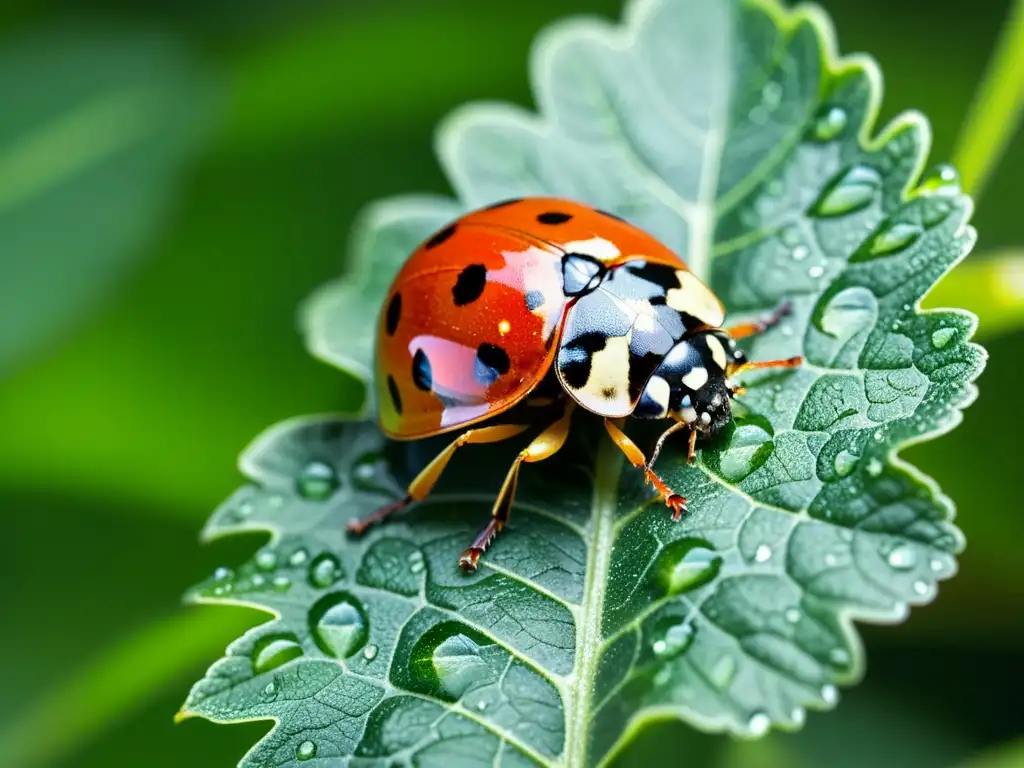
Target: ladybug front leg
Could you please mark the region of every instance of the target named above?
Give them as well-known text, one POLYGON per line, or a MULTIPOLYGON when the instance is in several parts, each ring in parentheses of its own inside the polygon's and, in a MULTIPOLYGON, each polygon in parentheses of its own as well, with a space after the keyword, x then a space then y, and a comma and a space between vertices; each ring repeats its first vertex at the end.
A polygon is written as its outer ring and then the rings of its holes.
POLYGON ((467 430, 456 438, 421 471, 409 486, 407 496, 402 499, 380 508, 366 517, 348 521, 347 529, 351 534, 360 535, 372 525, 418 501, 425 499, 430 493, 458 448, 467 444, 477 444, 497 442, 513 437, 525 431, 529 427, 524 425, 497 425, 467 430))
POLYGON ((685 498, 671 490, 653 470, 640 448, 615 424, 609 419, 604 419, 605 427, 613 441, 623 453, 633 466, 644 470, 646 481, 652 484, 666 504, 672 511, 672 519, 677 522, 687 510, 685 498))
POLYGON ((492 519, 471 545, 462 554, 459 559, 459 564, 463 569, 471 572, 476 570, 480 558, 508 521, 517 486, 520 467, 524 463, 533 463, 545 460, 556 454, 564 445, 568 436, 573 408, 573 404, 568 404, 560 418, 542 432, 523 450, 516 457, 506 477, 492 511, 492 519))
POLYGON ((736 340, 763 333, 775 326, 785 317, 791 313, 792 307, 790 301, 782 301, 771 314, 761 320, 740 324, 724 329, 732 338, 736 340))

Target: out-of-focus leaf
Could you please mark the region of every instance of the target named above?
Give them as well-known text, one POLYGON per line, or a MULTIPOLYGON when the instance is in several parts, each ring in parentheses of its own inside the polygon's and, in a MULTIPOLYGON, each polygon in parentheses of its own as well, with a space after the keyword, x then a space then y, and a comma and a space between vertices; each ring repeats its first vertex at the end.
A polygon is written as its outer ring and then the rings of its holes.
POLYGON ((927 295, 923 303, 930 307, 961 307, 975 314, 979 321, 977 333, 979 338, 990 338, 1000 334, 1024 329, 1024 254, 1016 250, 1005 252, 972 256, 939 282, 927 295))
POLYGON ((147 28, 81 25, 27 34, 7 41, 0 51, 0 376, 31 349, 49 341, 68 329, 118 281, 166 218, 188 160, 208 132, 215 104, 213 83, 194 58, 175 41, 147 28))
POLYGON ((1024 736, 1010 742, 994 747, 982 752, 959 764, 959 768, 1024 768, 1024 736))
POLYGON ((1000 41, 985 77, 976 93, 974 103, 962 128, 954 160, 962 173, 964 190, 977 197, 1017 130, 1024 105, 1024 0, 1014 0, 1000 41))
POLYGON ((0 729, 0 751, 5 765, 27 768, 39 765, 49 765, 71 753, 89 738, 178 683, 181 674, 252 624, 252 614, 247 612, 198 613, 191 611, 155 623, 123 639, 56 689, 35 700, 29 699, 25 713, 0 729))
MULTIPOLYGON (((934 597, 937 582, 954 574, 962 537, 949 521, 951 506, 933 484, 894 457, 901 445, 949 430, 972 398, 985 353, 969 341, 975 320, 964 312, 919 312, 917 302, 971 248, 970 204, 947 169, 918 180, 928 147, 927 126, 919 116, 905 116, 873 138, 879 90, 877 70, 865 60, 834 61, 828 25, 817 11, 786 12, 761 0, 711 4, 698 0, 641 0, 630 5, 621 28, 590 20, 564 23, 543 37, 532 60, 541 118, 506 106, 470 107, 447 124, 439 149, 464 207, 543 192, 577 198, 636 221, 675 249, 713 284, 737 319, 758 315, 789 298, 794 318, 753 344, 757 359, 805 354, 808 364, 791 373, 752 380, 746 404, 751 414, 690 467, 674 445, 661 462, 670 482, 690 499, 690 514, 675 525, 613 448, 582 423, 567 451, 523 477, 513 521, 475 576, 460 573, 456 558, 486 514, 512 449, 482 449, 447 473, 436 493, 406 518, 353 543, 344 538, 345 522, 403 494, 402 483, 429 458, 432 445, 388 446, 374 426, 325 417, 286 422, 263 434, 242 458, 249 484, 223 505, 205 529, 208 539, 254 529, 272 532, 272 543, 234 573, 219 573, 192 593, 196 600, 246 602, 273 611, 276 618, 241 637, 192 690, 182 713, 223 721, 275 718, 279 725, 247 755, 243 765, 282 765, 307 759, 582 765, 605 763, 649 721, 670 717, 751 737, 802 725, 806 708, 826 709, 837 701, 836 684, 857 679, 864 661, 850 619, 894 621, 934 597)), ((407 199, 377 208, 357 239, 357 263, 382 274, 313 301, 307 321, 313 351, 351 371, 370 370, 370 336, 387 280, 408 247, 450 212, 436 200, 414 213, 407 199)))

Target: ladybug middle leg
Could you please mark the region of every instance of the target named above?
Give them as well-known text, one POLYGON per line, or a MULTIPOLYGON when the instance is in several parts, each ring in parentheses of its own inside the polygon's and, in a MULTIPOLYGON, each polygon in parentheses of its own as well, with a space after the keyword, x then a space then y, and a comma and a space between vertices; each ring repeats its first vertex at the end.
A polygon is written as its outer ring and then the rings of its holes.
POLYGON ((382 507, 365 517, 349 521, 346 528, 351 534, 360 535, 372 525, 418 501, 425 499, 430 493, 458 448, 467 444, 480 444, 498 442, 515 436, 527 430, 529 426, 521 425, 503 424, 467 430, 457 437, 422 470, 410 484, 406 496, 402 499, 382 507))
POLYGON ((654 472, 641 449, 610 419, 604 419, 605 427, 613 441, 623 453, 633 466, 644 470, 646 481, 652 484, 666 504, 672 511, 672 519, 677 522, 686 511, 686 498, 672 491, 658 475, 654 472))
POLYGON ((726 333, 736 340, 763 333, 775 326, 791 313, 792 307, 791 303, 787 301, 782 301, 771 314, 760 320, 736 325, 725 329, 726 333))
POLYGON ((519 470, 523 463, 533 463, 545 460, 556 454, 564 445, 568 436, 573 408, 573 403, 567 403, 561 416, 556 421, 535 437, 531 443, 517 455, 506 477, 492 511, 492 519, 474 541, 462 554, 459 559, 459 565, 464 569, 471 572, 476 570, 480 558, 508 521, 518 481, 519 470))

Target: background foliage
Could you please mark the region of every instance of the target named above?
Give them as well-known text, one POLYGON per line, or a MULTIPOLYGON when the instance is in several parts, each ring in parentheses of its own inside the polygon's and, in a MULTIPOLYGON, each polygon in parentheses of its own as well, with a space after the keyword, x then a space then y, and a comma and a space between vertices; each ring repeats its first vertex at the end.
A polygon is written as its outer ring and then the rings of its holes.
MULTIPOLYGON (((237 485, 236 453, 267 425, 296 414, 350 408, 360 395, 353 383, 307 356, 295 331, 294 309, 312 288, 336 273, 349 225, 362 203, 406 189, 448 191, 429 149, 433 127, 448 110, 471 98, 499 98, 527 105, 526 52, 535 31, 552 19, 587 10, 617 17, 618 0, 523 0, 511 5, 403 0, 372 4, 304 0, 285 4, 264 0, 129 3, 125 0, 13 0, 0 12, 0 161, 11 156, 4 135, 23 135, 29 110, 8 105, 33 102, 34 76, 44 68, 102 73, 115 41, 168 41, 114 73, 173 100, 191 127, 164 172, 132 184, 138 195, 124 195, 114 158, 95 160, 96 178, 77 192, 78 211, 120 205, 127 222, 149 211, 124 259, 107 256, 104 285, 72 315, 65 300, 41 298, 3 326, 28 333, 27 317, 54 316, 48 341, 0 371, 0 503, 6 526, 0 549, 0 581, 6 617, 0 639, 0 751, 17 765, 232 765, 268 727, 264 722, 222 729, 198 720, 172 727, 170 716, 206 663, 258 615, 241 609, 180 609, 180 589, 259 544, 243 538, 200 549, 194 537, 208 511, 237 485), (70 28, 82 43, 74 46, 52 42, 70 28), (33 54, 11 66, 18 49, 33 54)), ((955 305, 1007 309, 980 330, 992 358, 980 384, 984 394, 952 436, 906 453, 958 503, 958 523, 970 541, 957 578, 943 586, 938 602, 898 629, 865 630, 869 675, 832 715, 811 718, 804 732, 748 745, 699 735, 673 723, 653 728, 622 759, 632 765, 674 748, 721 765, 863 764, 873 753, 882 765, 954 765, 1018 734, 1024 631, 1024 579, 1017 564, 1024 527, 1014 477, 1020 415, 1015 409, 1024 269, 1006 258, 1024 239, 1024 224, 1017 210, 1024 176, 1024 145, 1006 130, 1006 154, 992 167, 974 222, 981 236, 976 254, 942 287, 955 305), (984 269, 987 253, 1002 256, 994 276, 984 269)), ((1009 8, 1006 2, 974 4, 969 18, 953 0, 931 3, 925 16, 913 0, 833 0, 822 3, 835 20, 842 51, 866 50, 879 59, 887 82, 882 122, 907 106, 922 109, 933 122, 935 161, 955 155, 959 132, 1009 8)), ((84 248, 75 227, 47 222, 53 286, 75 276, 84 248)), ((0 287, 15 285, 10 215, 0 210, 0 287)), ((81 103, 80 94, 64 91, 47 109, 81 103)), ((1009 110, 985 117, 985 125, 1012 123, 1009 110)), ((9 183, 11 165, 0 162, 0 184, 9 183)), ((996 764, 1013 765, 1010 745, 996 764)), ((68 157, 63 143, 50 156, 68 157)))

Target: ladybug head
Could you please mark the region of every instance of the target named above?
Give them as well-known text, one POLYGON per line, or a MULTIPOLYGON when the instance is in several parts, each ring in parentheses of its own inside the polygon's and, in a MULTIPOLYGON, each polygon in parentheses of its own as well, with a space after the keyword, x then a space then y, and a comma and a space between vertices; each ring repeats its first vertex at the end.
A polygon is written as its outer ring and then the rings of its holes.
POLYGON ((640 418, 657 419, 671 416, 693 426, 707 438, 716 435, 731 420, 731 398, 735 390, 728 378, 727 371, 746 362, 745 356, 728 335, 721 331, 706 331, 694 335, 676 344, 668 353, 648 381, 633 415, 640 418))

